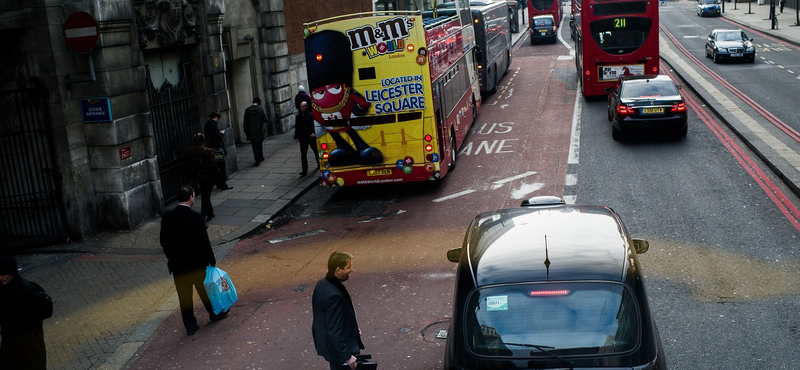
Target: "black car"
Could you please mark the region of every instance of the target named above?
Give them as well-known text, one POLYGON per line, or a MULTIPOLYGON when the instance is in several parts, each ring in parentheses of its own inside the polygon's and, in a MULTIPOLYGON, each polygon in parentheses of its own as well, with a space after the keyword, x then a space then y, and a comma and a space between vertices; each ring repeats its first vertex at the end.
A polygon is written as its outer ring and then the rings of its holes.
POLYGON ((539 41, 548 41, 552 43, 557 43, 557 28, 555 24, 555 21, 552 15, 540 15, 532 17, 530 25, 530 36, 532 45, 539 41))
POLYGON ((725 29, 716 29, 711 32, 706 41, 705 46, 705 56, 712 59, 714 63, 718 63, 724 60, 743 60, 752 63, 755 61, 756 49, 752 42, 753 38, 748 38, 745 32, 741 30, 725 29))
POLYGON ((674 133, 679 137, 686 137, 688 132, 687 113, 686 103, 680 93, 678 87, 671 78, 665 75, 641 75, 620 77, 614 87, 607 90, 609 92, 607 110, 608 118, 612 126, 612 135, 615 141, 622 139, 624 134, 629 132, 651 130, 660 130, 674 133))
POLYGON ((650 311, 638 255, 649 248, 647 241, 631 238, 617 213, 605 206, 567 205, 558 197, 536 197, 524 202, 522 206, 479 214, 469 227, 462 247, 447 251, 448 260, 458 263, 452 316, 447 337, 444 369, 619 369, 666 370, 666 360, 657 328, 650 311))

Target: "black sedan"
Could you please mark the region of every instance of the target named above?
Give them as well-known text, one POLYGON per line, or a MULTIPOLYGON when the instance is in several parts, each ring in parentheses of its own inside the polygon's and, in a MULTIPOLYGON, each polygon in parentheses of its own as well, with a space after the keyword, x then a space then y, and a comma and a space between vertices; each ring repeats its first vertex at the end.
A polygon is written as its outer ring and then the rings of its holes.
POLYGON ((522 206, 479 214, 469 227, 462 247, 447 251, 448 260, 458 263, 452 317, 447 337, 444 370, 481 369, 666 369, 666 360, 657 328, 650 311, 638 255, 650 247, 646 241, 632 238, 613 209, 603 206, 567 205, 558 197, 536 197, 523 202, 522 206))
POLYGON ((638 131, 655 130, 670 132, 681 138, 686 137, 688 132, 687 113, 687 108, 677 86, 671 78, 665 75, 641 75, 620 77, 614 88, 609 89, 607 110, 608 118, 612 126, 612 137, 616 140, 622 139, 625 133, 638 131))
POLYGON ((743 60, 752 63, 755 61, 756 49, 752 42, 753 38, 748 38, 744 31, 740 30, 726 29, 716 29, 711 32, 706 41, 705 46, 705 56, 712 59, 714 63, 718 63, 723 60, 743 60))
POLYGON ((557 43, 557 29, 553 15, 538 15, 531 18, 530 37, 532 45, 539 41, 548 41, 552 43, 557 43))

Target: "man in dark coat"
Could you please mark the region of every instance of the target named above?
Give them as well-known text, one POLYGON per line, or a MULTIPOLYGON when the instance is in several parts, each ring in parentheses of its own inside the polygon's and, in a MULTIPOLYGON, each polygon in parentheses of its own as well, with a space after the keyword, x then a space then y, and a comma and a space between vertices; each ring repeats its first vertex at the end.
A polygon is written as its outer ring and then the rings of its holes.
POLYGON ((326 276, 318 281, 312 295, 312 307, 313 315, 312 332, 316 350, 318 355, 322 356, 329 362, 331 370, 340 370, 345 362, 353 370, 357 367, 355 355, 360 353, 364 346, 361 340, 361 335, 351 297, 342 283, 348 279, 352 270, 352 257, 349 253, 334 251, 328 259, 328 272, 326 276))
POLYGON ((198 132, 194 136, 194 145, 186 150, 185 160, 188 176, 193 179, 193 185, 196 180, 201 196, 201 213, 208 221, 212 220, 215 216, 210 197, 215 183, 219 175, 218 167, 213 152, 205 146, 206 140, 204 135, 198 132))
MULTIPOLYGON (((207 142, 207 147, 211 148, 224 149, 224 131, 219 129, 218 123, 221 116, 218 112, 214 112, 209 115, 209 119, 204 126, 204 131, 207 142)), ((218 167, 219 175, 216 181, 217 188, 221 190, 228 190, 233 188, 227 185, 227 175, 226 162, 223 161, 218 163, 218 167)))
POLYGON ((193 312, 193 290, 195 288, 212 322, 226 317, 229 310, 224 311, 219 314, 214 314, 212 306, 204 286, 207 266, 215 266, 216 262, 215 256, 210 243, 203 215, 191 209, 195 196, 193 188, 184 186, 178 190, 178 198, 179 204, 173 209, 167 212, 162 216, 160 237, 160 243, 168 260, 167 264, 169 271, 173 275, 184 325, 189 336, 193 336, 199 327, 193 312))
POLYGON ((316 138, 314 126, 314 120, 313 116, 309 110, 309 106, 307 102, 303 101, 300 105, 300 111, 296 117, 294 138, 295 142, 299 142, 300 146, 302 171, 298 174, 301 176, 306 176, 308 169, 308 162, 307 157, 308 149, 310 148, 317 162, 317 168, 319 168, 318 158, 316 146, 316 138))
POLYGON ((52 315, 52 304, 51 302, 49 314, 43 313, 35 294, 36 287, 30 282, 18 275, 17 260, 12 257, 0 257, 0 335, 2 339, 0 346, 0 369, 29 370, 46 370, 46 350, 43 331, 43 320, 52 315))
POLYGON ((303 85, 299 85, 298 90, 299 90, 295 97, 295 107, 299 112, 300 108, 300 103, 304 101, 308 103, 310 109, 311 105, 311 101, 312 102, 310 95, 306 92, 304 87, 303 85))
POLYGON ((259 166, 260 162, 264 161, 263 152, 263 142, 265 138, 265 124, 268 126, 270 122, 265 112, 261 107, 261 98, 255 97, 252 102, 252 105, 246 109, 244 113, 243 124, 244 131, 247 139, 251 144, 255 161, 255 166, 259 166))

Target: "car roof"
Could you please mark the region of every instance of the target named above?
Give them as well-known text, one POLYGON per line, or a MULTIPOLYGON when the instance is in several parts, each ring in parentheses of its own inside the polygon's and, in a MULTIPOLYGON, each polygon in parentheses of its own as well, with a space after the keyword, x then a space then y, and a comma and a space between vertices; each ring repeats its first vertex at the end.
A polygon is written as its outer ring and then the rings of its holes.
POLYGON ((620 77, 620 80, 626 81, 643 80, 666 81, 665 80, 673 81, 672 80, 669 76, 665 75, 636 75, 632 76, 624 76, 620 77))
POLYGON ((616 213, 609 206, 565 205, 509 208, 480 214, 475 219, 467 236, 468 261, 474 283, 478 286, 508 283, 577 280, 591 280, 624 281, 632 252, 629 238, 616 213))
POLYGON ((729 32, 742 32, 742 30, 740 29, 715 29, 711 31, 713 32, 711 33, 729 32))

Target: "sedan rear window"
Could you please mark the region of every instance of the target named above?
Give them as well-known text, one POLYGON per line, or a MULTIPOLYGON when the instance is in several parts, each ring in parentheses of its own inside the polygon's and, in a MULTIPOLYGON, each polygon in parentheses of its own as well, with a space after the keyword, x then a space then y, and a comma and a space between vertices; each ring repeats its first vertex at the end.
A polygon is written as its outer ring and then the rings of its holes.
POLYGON ((623 99, 631 99, 643 97, 648 97, 671 96, 679 95, 677 88, 673 82, 669 80, 663 80, 659 81, 653 80, 634 80, 624 82, 621 89, 620 96, 623 99))
POLYGON ((509 357, 546 357, 556 354, 563 356, 597 354, 617 354, 635 349, 639 345, 641 324, 638 306, 632 294, 625 285, 612 282, 583 282, 579 283, 536 283, 487 287, 475 290, 468 297, 465 316, 465 340, 470 351, 478 355, 509 357))
POLYGON ((536 27, 540 27, 553 26, 554 22, 552 18, 534 18, 534 24, 536 27))

